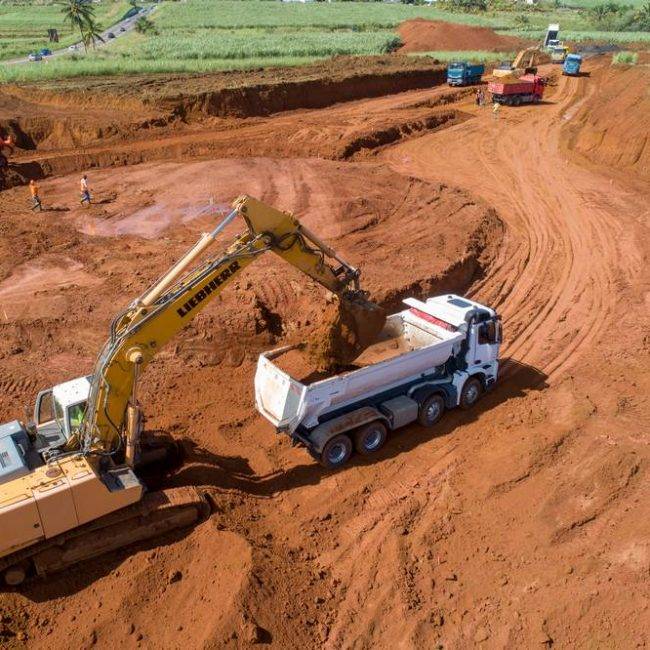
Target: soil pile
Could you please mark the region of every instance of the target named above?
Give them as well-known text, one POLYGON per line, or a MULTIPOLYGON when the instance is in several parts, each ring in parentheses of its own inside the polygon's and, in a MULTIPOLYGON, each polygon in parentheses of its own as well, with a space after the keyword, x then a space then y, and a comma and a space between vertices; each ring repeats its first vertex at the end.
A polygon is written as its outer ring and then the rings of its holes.
POLYGON ((515 37, 499 35, 493 29, 422 19, 418 18, 401 23, 397 30, 404 45, 399 52, 429 52, 445 50, 451 51, 478 50, 485 50, 493 52, 505 52, 520 49, 526 46, 527 42, 515 37))
POLYGON ((650 85, 650 69, 646 66, 618 66, 597 71, 591 80, 590 99, 578 108, 568 128, 571 138, 569 146, 597 163, 633 172, 646 179, 650 179, 650 96, 647 89, 650 85))
POLYGON ((351 298, 344 297, 335 300, 324 309, 320 327, 311 336, 307 348, 316 371, 325 371, 347 366, 365 349, 374 343, 386 320, 386 313, 383 308, 361 297, 351 298))

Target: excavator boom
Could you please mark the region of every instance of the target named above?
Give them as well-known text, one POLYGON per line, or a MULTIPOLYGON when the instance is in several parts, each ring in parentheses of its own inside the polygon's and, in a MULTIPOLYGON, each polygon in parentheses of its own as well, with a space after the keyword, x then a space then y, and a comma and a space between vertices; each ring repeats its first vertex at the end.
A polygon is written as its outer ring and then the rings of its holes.
MULTIPOLYGON (((134 391, 137 378, 147 364, 174 335, 183 328, 204 308, 246 267, 267 251, 271 251, 299 269, 346 302, 367 305, 367 309, 354 309, 355 318, 368 321, 367 312, 377 322, 376 331, 383 325, 382 310, 364 300, 359 288, 359 272, 295 219, 291 214, 277 210, 251 197, 241 196, 233 204, 233 210, 212 233, 204 234, 197 244, 169 271, 127 309, 115 319, 111 327, 111 334, 96 364, 84 425, 84 446, 88 451, 99 444, 103 451, 115 449, 127 424, 129 404, 136 406, 134 391), (213 244, 217 235, 238 216, 242 217, 247 227, 223 253, 208 259, 186 274, 186 269, 213 244)), ((368 327, 364 325, 356 329, 365 333, 368 327)), ((134 452, 127 439, 127 452, 134 452)))

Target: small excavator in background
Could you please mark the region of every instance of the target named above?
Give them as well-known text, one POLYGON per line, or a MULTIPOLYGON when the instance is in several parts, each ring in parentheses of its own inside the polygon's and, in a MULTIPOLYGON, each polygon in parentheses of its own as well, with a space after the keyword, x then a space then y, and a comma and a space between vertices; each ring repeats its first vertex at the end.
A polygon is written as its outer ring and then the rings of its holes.
POLYGON ((553 48, 562 47, 561 43, 558 39, 560 29, 559 24, 549 24, 548 28, 543 41, 540 45, 523 49, 518 52, 513 61, 503 61, 492 72, 493 77, 501 78, 505 77, 516 78, 526 74, 537 74, 537 70, 538 66, 553 62, 551 52, 553 48))
POLYGON ((551 62, 551 57, 549 53, 540 49, 539 47, 531 47, 518 52, 513 62, 505 61, 492 71, 493 77, 518 77, 525 74, 536 74, 538 65, 547 64, 551 62))
POLYGON ((143 414, 138 401, 138 383, 144 369, 165 344, 217 296, 244 268, 270 250, 337 295, 341 310, 347 312, 346 327, 355 329, 358 336, 352 355, 358 354, 382 328, 386 318, 382 309, 367 300, 359 285, 359 272, 291 215, 244 195, 233 202, 233 210, 212 232, 206 233, 164 276, 112 320, 109 336, 97 360, 92 375, 80 377, 40 392, 36 400, 33 423, 25 424, 17 420, 0 425, 0 574, 7 585, 16 586, 32 574, 43 576, 104 553, 200 521, 211 513, 207 497, 192 486, 148 492, 141 468, 149 472, 166 459, 167 445, 143 441, 143 414), (224 252, 200 260, 222 231, 239 216, 247 227, 224 252))

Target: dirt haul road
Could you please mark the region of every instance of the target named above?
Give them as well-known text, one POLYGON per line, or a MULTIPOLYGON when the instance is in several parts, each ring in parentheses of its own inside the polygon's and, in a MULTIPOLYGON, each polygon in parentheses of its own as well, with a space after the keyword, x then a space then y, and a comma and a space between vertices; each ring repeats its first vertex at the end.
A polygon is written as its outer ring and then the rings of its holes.
MULTIPOLYGON (((146 286, 214 219, 214 210, 241 190, 295 211, 363 271, 373 296, 393 307, 404 294, 456 289, 498 307, 506 327, 504 381, 471 412, 451 412, 434 431, 413 426, 393 436, 376 461, 358 460, 341 472, 326 473, 254 414, 250 387, 258 350, 307 334, 318 320, 319 292, 267 259, 150 366, 143 396, 149 428, 169 431, 184 441, 189 461, 170 483, 206 485, 219 507, 213 518, 192 532, 89 563, 76 571, 1 597, 3 641, 13 646, 244 647, 263 642, 276 647, 634 647, 648 643, 649 524, 647 479, 648 389, 647 175, 632 167, 604 170, 568 148, 584 127, 583 113, 607 93, 618 72, 588 62, 592 78, 559 79, 543 105, 502 111, 498 120, 460 95, 441 106, 442 88, 354 102, 320 110, 290 113, 197 135, 176 133, 166 156, 227 155, 219 160, 152 163, 92 171, 93 186, 100 204, 85 212, 68 199, 78 175, 54 177, 40 183, 54 212, 32 215, 24 211, 24 187, 0 194, 3 217, 0 299, 11 308, 3 321, 1 419, 20 416, 15 407, 48 381, 60 381, 89 367, 114 309, 146 286), (295 157, 300 151, 331 158, 361 157, 371 162, 339 162, 295 157), (246 158, 263 147, 286 158, 246 158), (350 155, 340 153, 361 137, 366 146, 350 155), (436 122, 442 109, 460 118, 436 122), (11 262, 21 250, 21 268, 11 262)), ((87 154, 106 166, 149 143, 118 143, 87 154)), ((65 173, 74 171, 68 152, 44 154, 65 173)), ((607 129, 606 116, 589 129, 607 129)))

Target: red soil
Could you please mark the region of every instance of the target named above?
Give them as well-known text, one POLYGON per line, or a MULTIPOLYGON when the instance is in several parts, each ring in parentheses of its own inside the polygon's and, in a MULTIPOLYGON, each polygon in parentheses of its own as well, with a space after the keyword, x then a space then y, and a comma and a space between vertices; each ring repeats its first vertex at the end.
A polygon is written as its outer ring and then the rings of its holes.
POLYGON ((493 52, 505 52, 517 50, 526 47, 527 42, 515 37, 499 35, 493 29, 482 27, 476 27, 439 21, 433 21, 419 18, 403 22, 398 28, 398 32, 404 45, 399 51, 404 52, 416 52, 482 50, 493 52))
POLYGON ((650 94, 642 91, 650 86, 650 67, 640 65, 613 67, 608 74, 599 76, 590 87, 587 95, 579 106, 574 108, 575 115, 571 131, 572 137, 569 146, 597 163, 621 169, 650 181, 650 94))
POLYGON ((542 105, 503 109, 497 121, 463 93, 434 88, 245 120, 205 117, 114 133, 76 148, 47 137, 47 149, 22 150, 13 162, 24 172, 38 170, 45 213, 32 214, 25 186, 0 192, 0 421, 21 416, 38 389, 89 371, 112 317, 207 229, 237 193, 248 192, 296 214, 361 270, 365 286, 387 309, 397 309, 401 296, 460 291, 499 309, 506 333, 501 382, 472 412, 450 411, 433 430, 413 425, 393 435, 375 460, 359 459, 340 472, 326 472, 255 413, 251 391, 258 352, 311 335, 321 324, 323 292, 271 255, 258 261, 154 360, 142 380, 148 429, 167 431, 183 443, 188 459, 169 484, 206 486, 217 506, 212 518, 201 526, 86 563, 65 574, 0 595, 0 643, 8 647, 247 647, 260 642, 276 647, 450 647, 641 647, 648 644, 647 580, 650 569, 650 514, 648 509, 649 361, 647 180, 629 174, 633 140, 622 139, 615 170, 570 148, 593 127, 580 111, 594 107, 600 128, 618 128, 619 113, 608 117, 598 98, 626 97, 627 124, 645 119, 635 112, 646 89, 623 70, 586 61, 589 77, 556 79, 542 105), (96 204, 85 210, 78 206, 77 186, 80 170, 88 170, 96 204))

